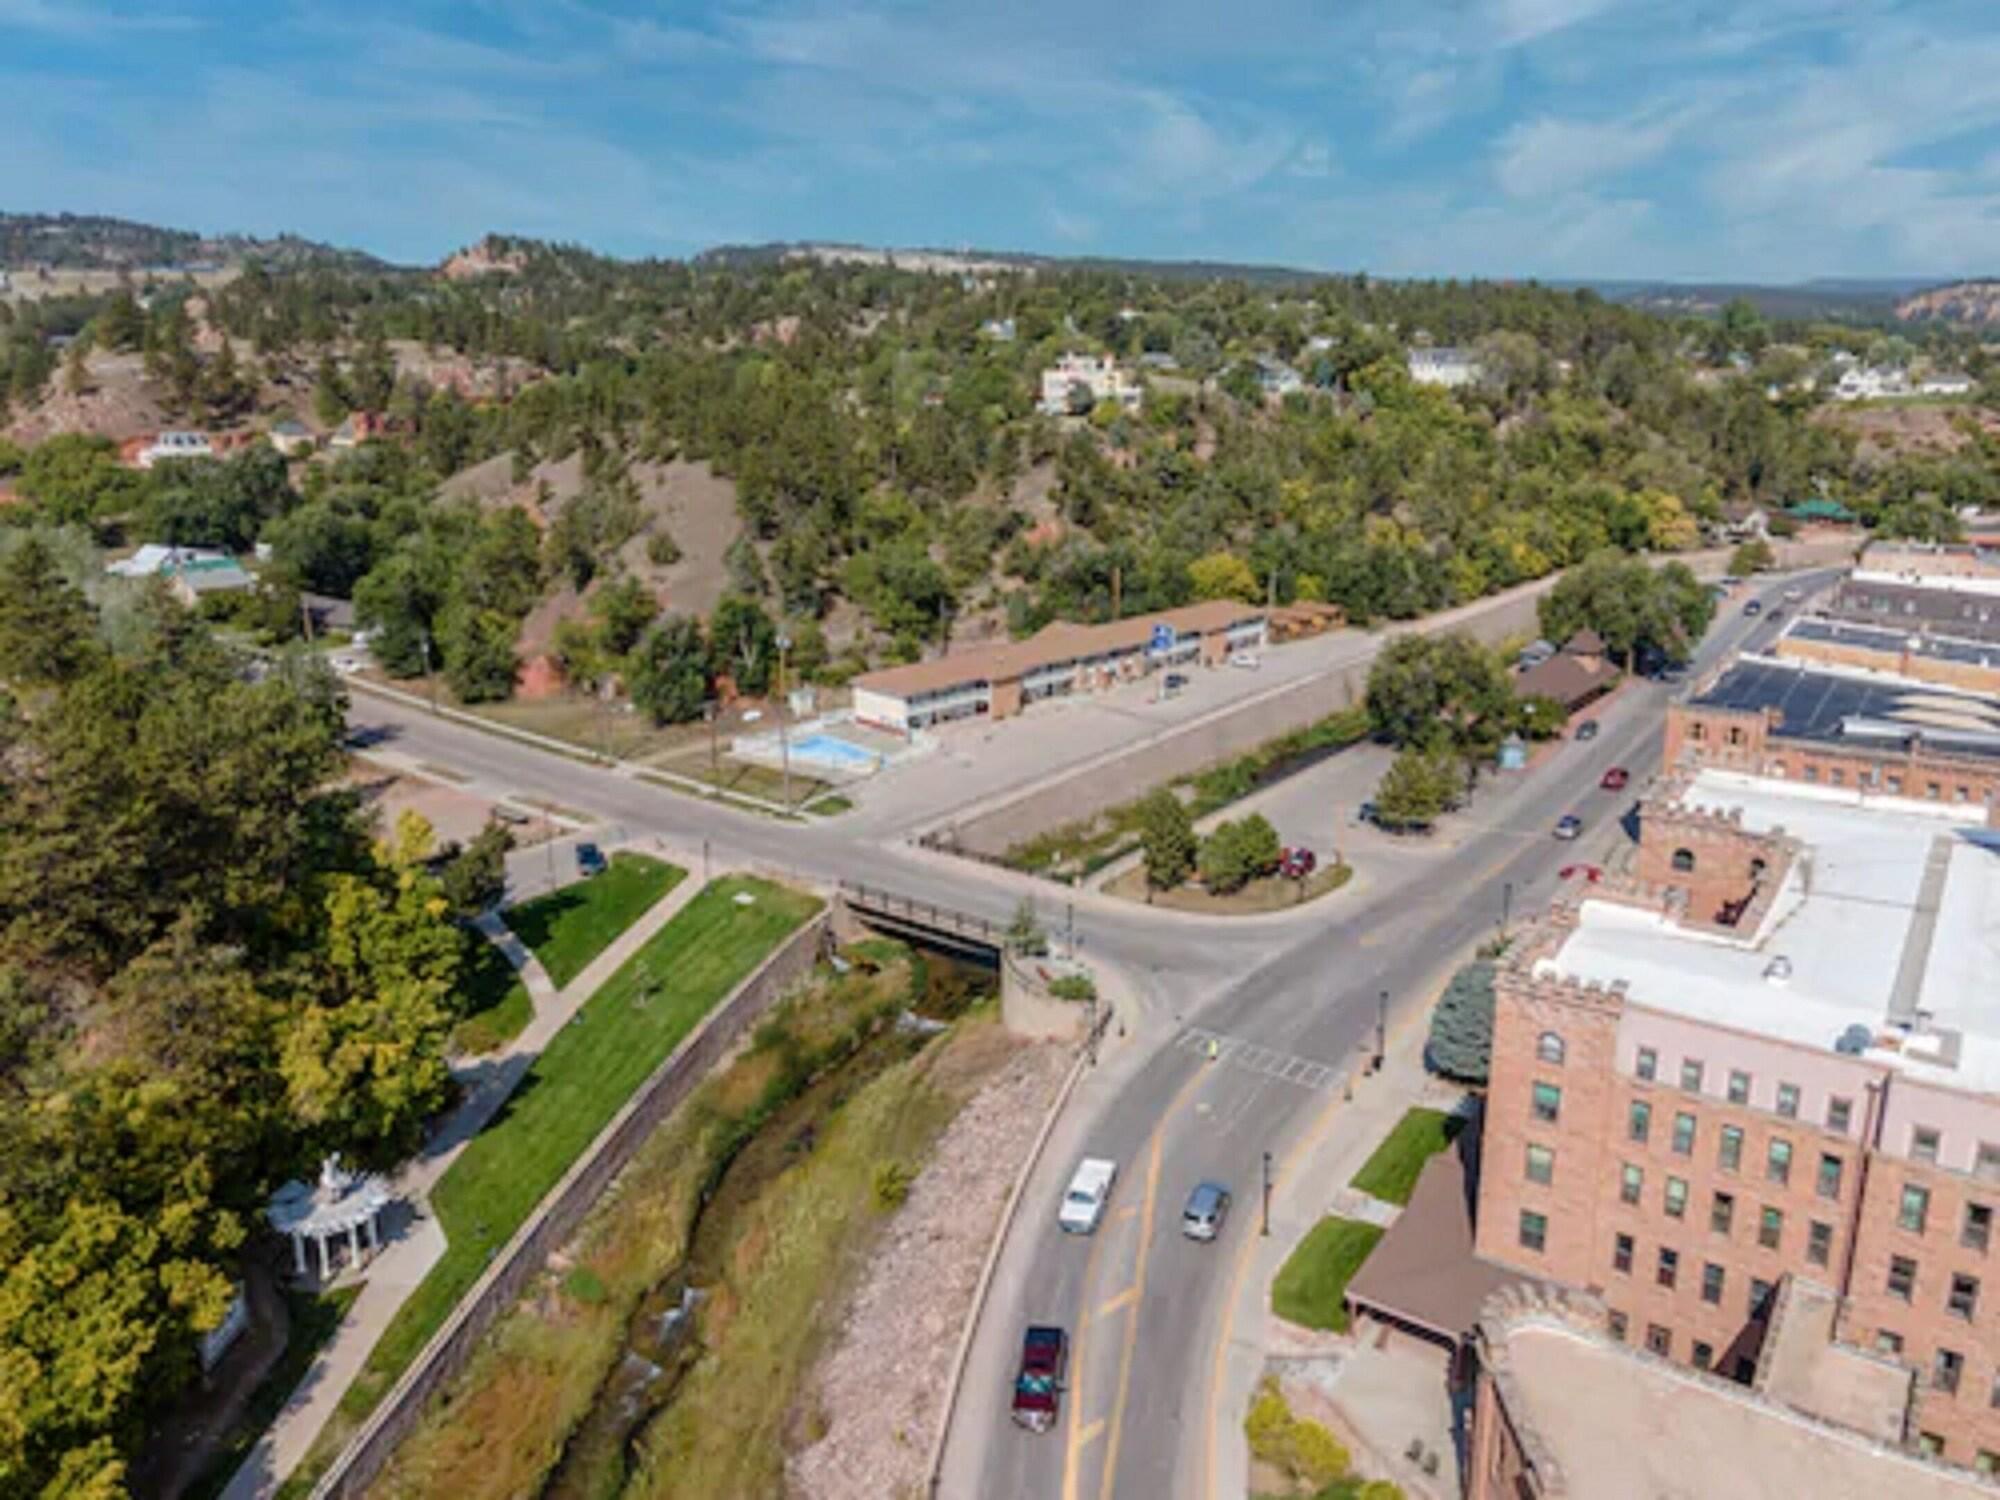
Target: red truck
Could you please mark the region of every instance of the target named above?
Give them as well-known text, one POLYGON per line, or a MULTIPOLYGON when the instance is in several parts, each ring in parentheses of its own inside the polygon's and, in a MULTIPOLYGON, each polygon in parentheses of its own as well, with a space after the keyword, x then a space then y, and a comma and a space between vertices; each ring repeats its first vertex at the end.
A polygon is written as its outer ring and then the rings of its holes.
POLYGON ((1025 1332, 1020 1363, 1012 1400, 1012 1417, 1015 1423, 1034 1432, 1045 1432, 1054 1425, 1058 1412, 1066 1367, 1068 1347, 1067 1335, 1062 1328, 1046 1325, 1030 1325, 1025 1332))

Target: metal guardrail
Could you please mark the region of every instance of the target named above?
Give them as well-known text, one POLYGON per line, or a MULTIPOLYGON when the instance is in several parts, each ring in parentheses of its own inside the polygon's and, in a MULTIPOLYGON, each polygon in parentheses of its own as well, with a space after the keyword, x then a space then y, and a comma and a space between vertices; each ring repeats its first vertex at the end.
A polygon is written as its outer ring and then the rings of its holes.
POLYGON ((851 908, 924 926, 987 943, 995 947, 1004 947, 1006 928, 987 919, 932 902, 909 897, 857 882, 842 880, 837 889, 851 908))

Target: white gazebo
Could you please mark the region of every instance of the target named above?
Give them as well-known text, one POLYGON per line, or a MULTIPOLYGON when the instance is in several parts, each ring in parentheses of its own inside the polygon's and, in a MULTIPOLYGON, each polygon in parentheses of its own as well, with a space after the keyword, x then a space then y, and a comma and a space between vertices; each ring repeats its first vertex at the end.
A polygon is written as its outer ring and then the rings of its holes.
POLYGON ((379 1248, 377 1218, 392 1198, 381 1177, 342 1170, 337 1153, 325 1159, 316 1185, 294 1180, 276 1191, 266 1209, 267 1220, 276 1231, 289 1237, 294 1250, 296 1274, 303 1276, 308 1272, 305 1244, 311 1240, 319 1250, 321 1280, 331 1280, 332 1270, 328 1241, 346 1235, 350 1252, 350 1264, 360 1264, 363 1240, 370 1253, 379 1248))

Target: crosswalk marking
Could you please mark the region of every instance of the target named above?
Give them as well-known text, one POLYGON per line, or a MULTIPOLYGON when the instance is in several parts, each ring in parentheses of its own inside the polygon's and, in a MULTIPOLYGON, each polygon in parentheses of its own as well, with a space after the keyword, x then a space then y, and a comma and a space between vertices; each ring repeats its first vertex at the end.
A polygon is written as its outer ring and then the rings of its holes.
POLYGON ((1199 1028, 1189 1028, 1178 1037, 1175 1046, 1207 1057, 1213 1043, 1215 1059, 1239 1068, 1313 1091, 1322 1090, 1337 1079, 1336 1068, 1315 1060, 1263 1047, 1241 1038, 1231 1037, 1199 1028))

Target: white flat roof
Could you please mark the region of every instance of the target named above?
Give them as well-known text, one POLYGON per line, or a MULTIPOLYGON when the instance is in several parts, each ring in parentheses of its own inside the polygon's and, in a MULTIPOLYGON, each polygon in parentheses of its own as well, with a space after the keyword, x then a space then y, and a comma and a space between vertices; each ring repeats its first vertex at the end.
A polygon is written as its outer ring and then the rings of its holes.
POLYGON ((1852 1024, 1885 1031, 1908 944, 1920 944, 1922 964, 1913 999, 1937 1027, 1961 1031, 1964 1040, 1956 1069, 1876 1048, 1868 1056, 1964 1088, 2000 1091, 2000 989, 1990 978, 2000 971, 2000 833, 1985 828, 1982 809, 1879 798, 1862 805, 1858 794, 1703 769, 1683 800, 1694 806, 1740 810, 1745 828, 1762 833, 1780 827, 1806 846, 1805 869, 1792 869, 1759 933, 1725 934, 1686 930, 1657 913, 1600 900, 1583 903, 1577 928, 1542 970, 1583 981, 1625 981, 1630 1000, 1651 1008, 1826 1049, 1852 1024), (1934 848, 1944 860, 1941 889, 1934 876, 1935 920, 1927 924, 1920 911, 1934 848), (1789 961, 1790 977, 1780 982, 1764 976, 1779 955, 1789 961))

